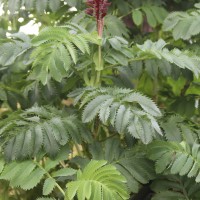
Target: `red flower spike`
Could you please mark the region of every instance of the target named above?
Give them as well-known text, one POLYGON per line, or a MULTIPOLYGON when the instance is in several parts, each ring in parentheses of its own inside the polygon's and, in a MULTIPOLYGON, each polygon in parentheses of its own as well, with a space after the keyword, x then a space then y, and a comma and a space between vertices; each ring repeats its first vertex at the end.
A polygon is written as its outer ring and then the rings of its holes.
POLYGON ((86 14, 90 15, 95 17, 97 22, 97 27, 99 36, 102 37, 104 22, 103 18, 106 16, 108 9, 108 7, 112 4, 107 1, 109 0, 87 0, 87 3, 86 1, 87 6, 89 6, 90 7, 86 9, 86 14))

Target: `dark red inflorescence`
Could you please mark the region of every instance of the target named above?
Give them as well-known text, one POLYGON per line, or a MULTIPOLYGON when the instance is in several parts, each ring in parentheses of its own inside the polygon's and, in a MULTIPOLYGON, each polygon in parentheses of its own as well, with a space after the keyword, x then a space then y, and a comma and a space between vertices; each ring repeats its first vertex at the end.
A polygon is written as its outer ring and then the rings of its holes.
POLYGON ((95 17, 97 21, 98 20, 102 20, 106 15, 108 10, 108 7, 112 4, 107 1, 109 0, 87 0, 86 4, 90 7, 86 9, 86 13, 90 15, 95 17))
POLYGON ((101 37, 102 37, 104 24, 104 17, 106 16, 108 9, 108 8, 111 4, 111 3, 107 1, 109 0, 87 0, 86 3, 86 4, 90 7, 86 9, 86 13, 89 15, 94 16, 96 18, 97 24, 98 35, 101 37))

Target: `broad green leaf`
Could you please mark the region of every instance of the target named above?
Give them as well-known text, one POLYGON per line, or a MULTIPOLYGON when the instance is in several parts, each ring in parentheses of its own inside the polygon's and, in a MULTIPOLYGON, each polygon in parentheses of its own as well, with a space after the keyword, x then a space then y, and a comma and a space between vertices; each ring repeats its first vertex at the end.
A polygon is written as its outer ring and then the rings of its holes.
POLYGON ((143 20, 143 15, 141 11, 139 10, 133 10, 132 15, 132 16, 134 23, 138 26, 142 24, 143 20))
POLYGON ((151 7, 142 7, 142 10, 145 12, 147 19, 148 24, 152 27, 156 27, 157 23, 157 22, 150 8, 151 7))
POLYGON ((45 180, 43 188, 43 195, 49 195, 53 190, 56 185, 56 183, 55 179, 51 178, 49 178, 45 180))

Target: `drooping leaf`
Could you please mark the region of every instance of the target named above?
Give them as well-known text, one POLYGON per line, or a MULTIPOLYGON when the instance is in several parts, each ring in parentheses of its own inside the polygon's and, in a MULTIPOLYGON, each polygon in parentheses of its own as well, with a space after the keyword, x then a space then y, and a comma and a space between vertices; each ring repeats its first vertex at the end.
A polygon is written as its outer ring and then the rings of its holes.
POLYGON ((11 121, 8 119, 2 120, 0 125, 1 135, 2 138, 1 143, 5 149, 5 156, 7 160, 12 160, 25 158, 29 158, 38 154, 42 149, 49 155, 53 158, 60 151, 60 147, 64 146, 68 141, 70 137, 77 143, 81 143, 83 137, 85 141, 91 140, 91 136, 88 131, 80 121, 78 121, 76 116, 72 115, 68 115, 65 113, 52 107, 33 107, 19 114, 13 114, 15 117, 14 121, 11 115, 11 121))
POLYGON ((155 133, 157 132, 162 135, 162 132, 155 118, 159 117, 162 115, 159 109, 153 101, 137 92, 133 90, 116 88, 102 88, 98 89, 94 88, 89 88, 82 91, 76 92, 72 92, 69 96, 77 99, 77 96, 80 96, 82 100, 80 106, 81 108, 84 107, 82 118, 84 123, 93 121, 98 115, 102 122, 106 124, 109 123, 115 128, 118 133, 123 134, 128 132, 134 137, 142 140, 145 144, 150 142, 155 137, 155 133))

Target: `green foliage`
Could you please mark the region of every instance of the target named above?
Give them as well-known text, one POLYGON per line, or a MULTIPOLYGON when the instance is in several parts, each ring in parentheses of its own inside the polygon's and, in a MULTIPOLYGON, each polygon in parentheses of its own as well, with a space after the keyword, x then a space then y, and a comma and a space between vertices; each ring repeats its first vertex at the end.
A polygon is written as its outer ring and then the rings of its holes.
POLYGON ((84 107, 82 116, 82 120, 84 123, 89 122, 93 120, 98 116, 102 123, 107 124, 111 124, 116 130, 119 134, 123 134, 128 131, 132 136, 138 139, 141 139, 143 143, 147 144, 152 140, 156 133, 163 135, 155 118, 161 116, 161 112, 153 101, 137 92, 132 90, 127 89, 113 88, 102 88, 98 89, 94 88, 89 88, 85 90, 78 90, 68 95, 75 98, 75 103, 82 99, 80 106, 80 108, 84 107))
POLYGON ((186 143, 184 142, 180 143, 174 142, 159 141, 155 141, 149 145, 149 158, 157 162, 155 168, 157 173, 162 173, 166 170, 170 168, 170 173, 173 174, 178 174, 181 176, 186 175, 190 178, 191 177, 195 177, 195 182, 200 182, 199 162, 199 149, 200 145, 196 143, 190 146, 186 143))
POLYGON ((166 31, 172 31, 173 36, 175 40, 181 39, 185 40, 189 40, 192 36, 195 36, 199 34, 200 32, 200 15, 199 11, 200 7, 198 3, 194 5, 198 8, 197 9, 186 12, 174 12, 168 15, 168 16, 165 20, 163 26, 163 30, 166 31))
POLYGON ((200 4, 195 0, 137 0, 131 1, 115 0, 104 12, 108 14, 97 21, 95 17, 87 15, 85 11, 87 4, 85 0, 0 0, 0 40, 0 200, 25 200, 29 199, 50 200, 62 199, 71 200, 99 200, 122 199, 147 200, 199 200, 200 164, 199 158, 200 114, 199 102, 200 98, 200 82, 199 19, 200 4), (21 32, 26 24, 33 24, 40 29, 37 35, 28 35, 21 32))
POLYGON ((106 161, 98 161, 92 160, 85 168, 83 171, 78 171, 77 174, 77 178, 75 181, 71 182, 67 185, 67 190, 66 195, 69 200, 72 200, 77 193, 77 195, 78 200, 90 199, 89 200, 95 199, 98 200, 103 199, 107 199, 116 200, 121 199, 125 200, 129 198, 128 192, 125 183, 126 181, 124 177, 117 171, 115 167, 109 164, 108 165, 106 161))
POLYGON ((177 115, 175 116, 171 116, 164 122, 161 125, 165 132, 165 136, 168 141, 172 141, 179 142, 185 141, 189 144, 193 144, 198 139, 199 135, 196 129, 191 127, 193 126, 192 125, 188 125, 184 119, 183 117, 177 115))
MULTIPOLYGON (((108 50, 111 52, 109 54, 105 56, 105 61, 111 64, 115 65, 117 63, 124 66, 128 65, 129 59, 133 58, 133 54, 132 50, 128 47, 128 41, 123 38, 118 36, 113 36, 115 37, 110 37, 109 36, 108 41, 110 45, 111 46, 108 46, 113 48, 108 50)), ((109 47, 105 47, 106 50, 109 47)))
POLYGON ((64 112, 58 110, 52 107, 33 107, 21 113, 16 113, 1 121, 0 128, 1 126, 1 137, 5 139, 0 143, 4 147, 5 155, 5 159, 10 160, 21 159, 31 157, 36 155, 43 149, 49 156, 54 157, 58 152, 61 146, 66 145, 66 144, 70 138, 75 142, 81 144, 83 137, 85 141, 89 142, 91 139, 90 133, 87 130, 77 118, 75 115, 68 115, 64 112))
MULTIPOLYGON (((168 50, 165 46, 168 44, 163 40, 161 39, 156 42, 155 43, 149 40, 148 40, 142 45, 137 45, 137 46, 141 51, 139 55, 142 56, 147 56, 147 60, 149 56, 152 59, 156 58, 161 60, 162 58, 162 61, 166 61, 179 67, 183 69, 186 69, 184 68, 191 70, 198 78, 200 71, 199 65, 200 61, 200 58, 191 52, 185 51, 186 52, 181 51, 178 49, 168 50)), ((163 67, 167 67, 165 64, 163 67)))
MULTIPOLYGON (((48 83, 49 76, 59 82, 70 73, 70 68, 72 61, 76 64, 78 55, 77 49, 84 54, 86 53, 89 54, 90 50, 88 43, 89 37, 87 33, 83 34, 75 34, 71 33, 67 28, 61 27, 50 27, 42 30, 39 35, 35 37, 32 41, 33 45, 37 47, 33 52, 31 56, 33 60, 33 70, 29 78, 34 79, 40 80, 44 85, 48 83), (59 68, 56 67, 59 66, 59 68)), ((96 38, 92 40, 98 43, 98 39, 96 38)))
POLYGON ((14 162, 11 163, 6 166, 1 174, 0 178, 6 180, 10 181, 10 185, 13 187, 20 187, 25 190, 29 190, 36 186, 41 180, 43 176, 45 173, 46 172, 41 169, 37 168, 35 163, 31 161, 25 161, 20 163, 14 162))
POLYGON ((56 185, 56 183, 55 179, 51 178, 49 178, 45 180, 43 188, 43 195, 49 195, 53 190, 56 185))
MULTIPOLYGON (((54 187, 57 187, 56 179, 55 179, 51 176, 50 171, 54 168, 60 164, 58 163, 64 159, 65 159, 66 155, 69 154, 69 149, 65 148, 64 147, 57 157, 56 160, 46 159, 44 157, 43 163, 44 164, 42 164, 35 160, 30 160, 19 162, 14 161, 7 164, 2 165, 2 171, 0 175, 0 179, 9 181, 11 187, 19 187, 25 190, 29 190, 35 187, 41 182, 44 177, 45 179, 45 174, 48 178, 44 181, 43 191, 43 195, 47 195, 51 193, 53 191, 54 187)), ((76 173, 75 169, 71 174, 68 173, 67 177, 76 173)), ((66 172, 67 171, 71 169, 65 168, 66 172)))
POLYGON ((124 37, 122 36, 128 37, 128 32, 129 32, 128 30, 122 21, 115 16, 111 15, 107 15, 105 18, 105 27, 104 34, 108 36, 117 36, 124 37))
POLYGON ((148 24, 152 27, 156 27, 157 25, 162 24, 168 13, 167 12, 164 8, 159 6, 153 5, 145 5, 140 8, 132 11, 132 16, 134 23, 138 26, 144 23, 144 16, 142 15, 145 15, 147 19, 148 24))
POLYGON ((91 154, 93 159, 98 160, 102 159, 107 161, 115 166, 126 179, 127 181, 128 190, 134 193, 138 193, 139 189, 140 189, 142 184, 146 184, 151 180, 155 178, 154 167, 152 162, 146 158, 145 152, 141 149, 136 147, 136 148, 127 149, 121 146, 120 141, 120 140, 116 138, 113 138, 106 140, 107 141, 103 144, 96 142, 90 145, 89 150, 91 154))
POLYGON ((164 76, 170 76, 175 77, 180 75, 182 70, 188 70, 192 71, 197 78, 199 76, 200 68, 199 70, 200 57, 189 51, 183 51, 179 49, 175 48, 170 50, 166 47, 167 43, 162 39, 158 40, 157 42, 153 42, 150 40, 145 41, 145 43, 141 45, 137 44, 132 49, 127 47, 127 44, 119 38, 114 38, 108 39, 113 48, 108 55, 105 56, 105 59, 108 64, 107 65, 108 68, 115 67, 124 75, 125 75, 124 80, 127 79, 131 82, 133 78, 136 79, 140 78, 144 68, 146 73, 153 79, 157 78, 160 72, 164 76), (176 65, 178 68, 174 69, 176 65))
MULTIPOLYGON (((14 0, 16 1, 10 0, 2 0, 6 5, 6 7, 11 13, 12 16, 15 12, 20 10, 23 5, 27 10, 37 9, 35 10, 39 13, 42 13, 50 9, 51 11, 55 12, 60 8, 63 3, 59 0, 48 0, 50 1, 45 0, 41 1, 37 0, 14 0)), ((65 0, 65 2, 72 2, 69 0, 65 0)))
POLYGON ((176 199, 185 200, 192 199, 197 200, 199 197, 199 190, 200 184, 195 183, 194 179, 188 179, 185 177, 180 177, 172 175, 168 176, 162 176, 160 177, 152 183, 151 188, 156 194, 153 196, 152 200, 161 200, 159 199, 168 200, 178 200, 176 199))
MULTIPOLYGON (((125 36, 126 38, 129 37, 129 31, 125 25, 120 19, 113 15, 109 15, 105 16, 105 20, 104 35, 107 36, 118 36, 122 37, 125 36)), ((77 24, 90 32, 96 30, 96 25, 93 19, 90 18, 83 12, 80 13, 74 16, 73 17, 70 21, 72 23, 77 24)))
POLYGON ((24 53, 29 49, 32 47, 31 41, 29 37, 26 35, 22 33, 16 33, 10 35, 10 39, 3 41, 5 40, 0 41, 1 47, 0 45, 0 50, 2 53, 0 56, 0 65, 7 66, 8 66, 14 63, 17 57, 18 57, 24 53), (2 41, 2 45, 1 43, 2 41))

